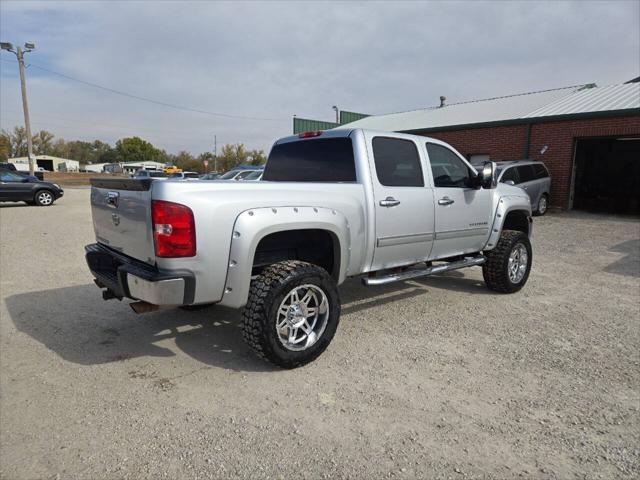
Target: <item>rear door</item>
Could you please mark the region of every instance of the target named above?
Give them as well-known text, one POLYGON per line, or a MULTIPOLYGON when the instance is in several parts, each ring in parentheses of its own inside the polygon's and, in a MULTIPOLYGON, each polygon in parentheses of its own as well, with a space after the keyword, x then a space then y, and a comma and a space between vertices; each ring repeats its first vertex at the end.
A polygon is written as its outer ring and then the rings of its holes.
POLYGON ((433 191, 425 181, 424 169, 425 165, 419 153, 419 146, 411 139, 389 137, 367 133, 365 136, 369 153, 375 203, 375 214, 376 236, 372 270, 377 270, 416 263, 427 259, 433 244, 434 222, 433 191))
POLYGON ((443 258, 480 251, 486 242, 489 232, 489 224, 491 213, 491 190, 472 188, 471 183, 473 173, 470 166, 461 156, 445 145, 430 142, 426 144, 434 184, 435 204, 435 239, 431 259, 443 258))
POLYGON ((155 252, 152 228, 151 209, 151 193, 152 179, 115 179, 92 179, 91 198, 92 217, 97 241, 124 254, 150 264, 155 264, 155 252))

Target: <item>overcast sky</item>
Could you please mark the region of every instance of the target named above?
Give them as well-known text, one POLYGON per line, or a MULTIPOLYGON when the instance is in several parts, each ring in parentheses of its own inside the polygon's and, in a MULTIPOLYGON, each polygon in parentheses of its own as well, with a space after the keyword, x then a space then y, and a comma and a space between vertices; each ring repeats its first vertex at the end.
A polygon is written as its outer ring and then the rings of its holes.
MULTIPOLYGON (((138 135, 173 153, 184 149, 196 154, 213 148, 213 134, 217 134, 218 144, 239 142, 268 151, 274 139, 292 133, 292 116, 332 120, 334 103, 342 109, 375 114, 414 109, 437 104, 439 95, 446 95, 449 103, 593 82, 601 85, 620 83, 640 75, 640 1, 526 2, 294 2, 178 2, 166 1, 110 2, 72 1, 20 2, 3 0, 0 4, 0 37, 15 44, 33 40, 38 48, 27 55, 27 77, 33 130, 46 129, 65 139, 114 141, 121 137, 138 135), (189 108, 256 119, 233 118, 185 111, 121 96, 64 78, 37 67, 142 97, 189 108)), ((0 125, 6 130, 23 123, 17 65, 12 53, 1 52, 0 125)))

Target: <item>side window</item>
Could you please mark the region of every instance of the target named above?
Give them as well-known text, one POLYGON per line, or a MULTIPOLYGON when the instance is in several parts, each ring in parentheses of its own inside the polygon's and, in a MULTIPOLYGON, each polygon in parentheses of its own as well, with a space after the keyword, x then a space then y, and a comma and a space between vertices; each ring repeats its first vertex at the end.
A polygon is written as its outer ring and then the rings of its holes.
POLYGON ((416 146, 413 141, 401 139, 384 137, 375 137, 372 141, 374 160, 378 179, 381 184, 386 186, 407 187, 423 187, 424 183, 419 154, 416 146))
POLYGON ((534 169, 536 176, 537 179, 540 179, 549 177, 548 171, 547 171, 546 167, 542 164, 534 164, 534 169))
POLYGON ((23 178, 23 177, 20 176, 11 172, 5 171, 7 172, 4 172, 0 173, 0 181, 7 182, 21 182, 23 178))
POLYGON ((505 172, 501 178, 500 182, 503 183, 510 180, 514 182, 514 184, 515 184, 519 183, 519 179, 518 172, 516 168, 508 168, 505 172))
POLYGON ((525 165, 517 167, 518 172, 520 179, 519 183, 529 182, 535 179, 536 175, 533 168, 533 165, 525 165))
POLYGON ((246 177, 253 173, 253 171, 244 171, 246 172, 241 172, 241 173, 237 175, 235 179, 238 180, 244 179, 246 177))
POLYGON ((467 165, 453 152, 447 148, 436 144, 428 143, 426 144, 434 180, 435 187, 468 187, 470 182, 471 173, 467 165))

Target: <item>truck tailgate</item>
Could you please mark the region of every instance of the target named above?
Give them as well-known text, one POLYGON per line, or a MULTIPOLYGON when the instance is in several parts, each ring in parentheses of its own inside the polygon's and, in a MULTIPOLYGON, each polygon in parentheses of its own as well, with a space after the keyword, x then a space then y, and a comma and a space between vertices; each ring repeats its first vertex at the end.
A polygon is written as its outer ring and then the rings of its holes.
POLYGON ((155 264, 155 253, 151 214, 151 197, 152 179, 108 178, 106 179, 91 179, 91 206, 94 229, 97 241, 128 256, 150 264, 155 264))

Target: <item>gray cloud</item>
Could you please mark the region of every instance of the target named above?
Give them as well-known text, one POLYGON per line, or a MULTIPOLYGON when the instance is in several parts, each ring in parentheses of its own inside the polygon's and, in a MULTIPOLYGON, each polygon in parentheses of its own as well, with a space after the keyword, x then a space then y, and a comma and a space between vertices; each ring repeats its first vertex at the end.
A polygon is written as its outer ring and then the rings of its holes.
MULTIPOLYGON (((590 82, 601 84, 618 83, 638 75, 640 68, 640 2, 357 2, 353 3, 205 2, 4 2, 0 6, 0 27, 3 39, 18 42, 33 40, 39 48, 28 57, 35 64, 108 87, 167 102, 210 111, 279 119, 275 121, 238 120, 180 111, 110 94, 30 68, 28 78, 34 129, 45 128, 64 138, 115 140, 135 133, 172 152, 185 148, 195 153, 211 148, 214 132, 220 143, 244 142, 247 146, 267 149, 275 138, 291 133, 291 115, 331 120, 333 103, 347 109, 378 114, 433 105, 443 93, 452 102, 590 82)), ((16 64, 1 62, 1 122, 4 129, 22 122, 16 64)), ((13 57, 3 52, 4 61, 13 57)))

